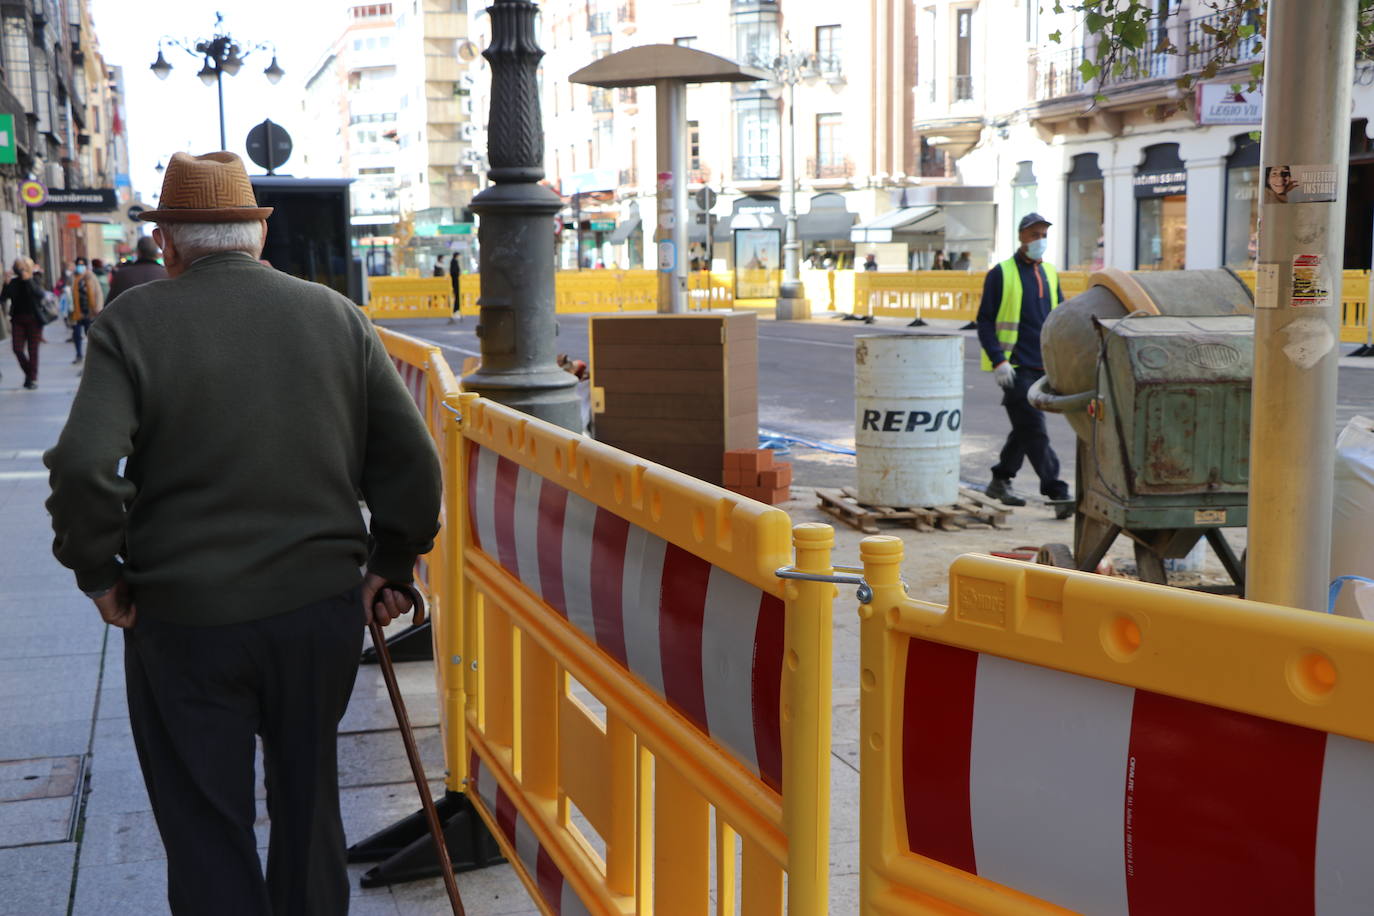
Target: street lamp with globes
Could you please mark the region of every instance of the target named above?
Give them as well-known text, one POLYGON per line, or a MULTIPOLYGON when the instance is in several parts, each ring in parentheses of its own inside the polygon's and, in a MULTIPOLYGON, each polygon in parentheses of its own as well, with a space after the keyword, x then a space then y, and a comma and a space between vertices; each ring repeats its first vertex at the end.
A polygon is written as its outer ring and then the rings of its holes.
POLYGON ((798 186, 796 163, 795 92, 797 85, 813 86, 821 79, 815 53, 793 50, 789 36, 784 36, 786 50, 772 61, 768 69, 772 77, 765 90, 770 98, 779 99, 786 91, 788 118, 788 150, 787 179, 788 203, 784 248, 784 276, 779 295, 784 299, 804 299, 799 273, 799 254, 800 244, 798 239, 796 201, 798 186))
POLYGON ((233 76, 239 72, 245 59, 253 52, 271 50, 272 56, 271 63, 263 71, 269 82, 276 85, 286 73, 278 64, 275 45, 269 42, 249 42, 241 44, 223 31, 223 14, 216 12, 215 35, 208 39, 176 39, 165 36, 159 39, 157 58, 150 68, 159 79, 166 79, 174 67, 165 59, 163 47, 180 48, 189 54, 203 59, 203 65, 197 75, 207 87, 213 85, 217 88, 219 108, 220 148, 227 149, 222 81, 223 75, 233 76))

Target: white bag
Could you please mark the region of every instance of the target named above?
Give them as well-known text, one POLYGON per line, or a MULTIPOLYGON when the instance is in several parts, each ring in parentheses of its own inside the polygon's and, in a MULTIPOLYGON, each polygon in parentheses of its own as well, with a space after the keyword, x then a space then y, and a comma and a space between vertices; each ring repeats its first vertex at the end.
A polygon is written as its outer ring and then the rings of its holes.
MULTIPOLYGON (((1330 580, 1346 574, 1374 578, 1374 420, 1359 415, 1350 421, 1337 439, 1332 520, 1332 546, 1330 580)), ((1340 592, 1335 612, 1344 616, 1374 620, 1374 586, 1359 582, 1349 582, 1340 592)))

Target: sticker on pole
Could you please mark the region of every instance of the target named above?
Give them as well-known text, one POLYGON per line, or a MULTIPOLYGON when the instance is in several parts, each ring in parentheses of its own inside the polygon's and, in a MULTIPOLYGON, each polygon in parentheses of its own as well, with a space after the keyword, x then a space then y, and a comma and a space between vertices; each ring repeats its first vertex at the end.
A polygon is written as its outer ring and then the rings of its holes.
POLYGON ((658 243, 658 269, 660 272, 669 273, 673 272, 676 266, 676 251, 674 243, 670 240, 663 240, 658 243))
POLYGON ((1284 204, 1293 203, 1332 202, 1337 200, 1339 174, 1335 165, 1284 165, 1270 166, 1265 168, 1264 202, 1284 204))
POLYGON ((1322 263, 1322 256, 1317 254, 1298 254, 1293 259, 1293 270, 1290 305, 1295 308, 1303 308, 1320 307, 1329 305, 1329 288, 1323 276, 1322 263))
POLYGON ((1256 308, 1278 309, 1279 293, 1279 273, 1280 265, 1272 263, 1259 263, 1256 269, 1256 280, 1255 303, 1256 308))

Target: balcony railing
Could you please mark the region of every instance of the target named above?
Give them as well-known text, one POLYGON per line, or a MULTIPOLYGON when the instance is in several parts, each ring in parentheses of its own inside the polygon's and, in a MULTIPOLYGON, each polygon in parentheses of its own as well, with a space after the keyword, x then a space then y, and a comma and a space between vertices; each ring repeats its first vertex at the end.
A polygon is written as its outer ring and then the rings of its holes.
POLYGON ((769 155, 767 156, 755 156, 735 157, 733 161, 733 173, 735 181, 750 181, 777 180, 781 174, 781 157, 769 155))
POLYGON ((957 75, 952 78, 951 85, 951 102, 971 101, 974 97, 973 75, 957 75))
MULTIPOLYGON (((1103 87, 1118 87, 1136 83, 1177 77, 1202 70, 1217 53, 1219 30, 1234 28, 1234 20, 1218 13, 1189 20, 1184 26, 1184 44, 1176 54, 1156 51, 1162 36, 1155 29, 1147 46, 1121 55, 1121 73, 1107 74, 1092 83, 1084 83, 1080 69, 1084 51, 1077 47, 1038 54, 1032 61, 1035 100, 1040 101, 1091 92, 1103 87)), ((1239 38, 1235 46, 1235 63, 1243 63, 1258 58, 1260 37, 1254 35, 1247 38, 1239 38)))
MULTIPOLYGON (((1222 14, 1217 13, 1207 16, 1199 17, 1189 20, 1186 31, 1186 44, 1183 50, 1186 55, 1186 66, 1188 71, 1201 70, 1215 54, 1218 45, 1217 32, 1223 29, 1235 29, 1234 19, 1225 22, 1222 14)), ((1262 37, 1257 33, 1247 38, 1238 38, 1235 47, 1235 60, 1239 62, 1255 59, 1260 52, 1256 49, 1262 37)), ((1249 21, 1248 24, 1257 26, 1257 22, 1249 21)))
POLYGON ((591 94, 591 108, 594 113, 607 113, 613 111, 612 98, 610 91, 605 89, 594 89, 591 94))
POLYGON ((851 178, 854 173, 853 161, 846 157, 830 156, 824 156, 817 159, 813 158, 807 160, 807 174, 814 179, 832 179, 851 178))
POLYGON ((698 184, 703 185, 711 183, 712 171, 709 167, 700 167, 689 168, 688 175, 688 180, 689 184, 698 184))
POLYGON ((618 181, 619 187, 638 187, 638 172, 636 167, 619 169, 618 181))
POLYGON ((816 65, 819 73, 824 77, 833 77, 843 75, 842 58, 838 55, 818 56, 816 65))
POLYGON ((588 32, 593 35, 598 36, 609 36, 612 32, 612 14, 608 12, 597 12, 589 15, 588 20, 588 32))
POLYGON ((617 13, 617 20, 622 23, 635 22, 635 5, 634 0, 629 0, 629 2, 623 2, 618 6, 617 13))

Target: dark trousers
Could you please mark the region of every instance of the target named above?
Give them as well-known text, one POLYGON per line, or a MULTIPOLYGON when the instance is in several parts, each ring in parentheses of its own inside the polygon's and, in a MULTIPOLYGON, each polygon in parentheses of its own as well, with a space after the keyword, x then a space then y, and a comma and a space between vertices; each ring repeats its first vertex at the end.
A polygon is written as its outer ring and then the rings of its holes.
POLYGON ((345 841, 339 806, 336 734, 355 682, 364 628, 360 586, 285 614, 241 624, 193 628, 141 617, 125 635, 126 680, 132 730, 150 800, 167 855, 169 904, 174 914, 241 916, 347 913, 349 896, 345 841), (255 839, 255 734, 262 737, 270 837, 265 881, 255 839))
POLYGON ((86 333, 92 323, 92 319, 86 318, 75 321, 72 329, 77 359, 82 359, 84 351, 84 341, 86 333))
POLYGON ((38 377, 39 361, 39 346, 42 341, 42 323, 37 317, 30 315, 22 315, 11 320, 12 347, 26 382, 36 382, 38 377))
POLYGON ((992 469, 993 477, 1012 480, 1020 469, 1024 460, 1028 458, 1040 481, 1040 494, 1053 499, 1067 498, 1069 494, 1068 486, 1059 478, 1060 463, 1050 443, 1043 412, 1030 405, 1027 399, 1028 389, 1044 375, 1043 371, 1017 367, 1014 386, 1004 392, 1002 404, 1013 427, 1000 453, 999 461, 992 469))

